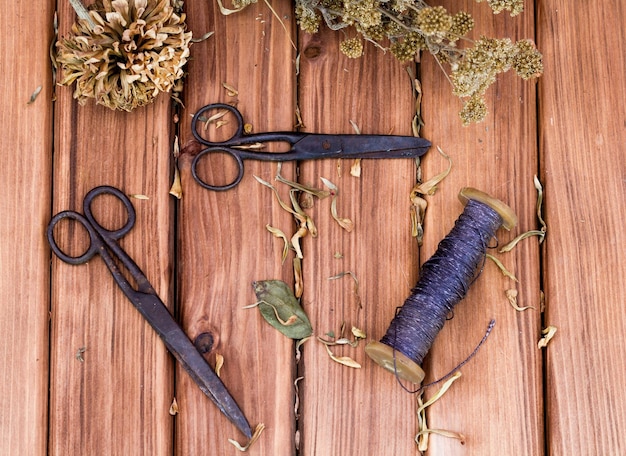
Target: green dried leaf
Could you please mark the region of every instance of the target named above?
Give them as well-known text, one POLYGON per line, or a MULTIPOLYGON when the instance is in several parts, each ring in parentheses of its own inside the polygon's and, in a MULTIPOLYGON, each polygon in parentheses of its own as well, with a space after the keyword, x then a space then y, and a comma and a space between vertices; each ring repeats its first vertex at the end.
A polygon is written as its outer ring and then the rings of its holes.
POLYGON ((279 280, 254 281, 253 287, 258 300, 258 307, 264 319, 276 329, 286 336, 293 339, 302 339, 311 336, 313 332, 309 319, 291 290, 285 283, 279 280))

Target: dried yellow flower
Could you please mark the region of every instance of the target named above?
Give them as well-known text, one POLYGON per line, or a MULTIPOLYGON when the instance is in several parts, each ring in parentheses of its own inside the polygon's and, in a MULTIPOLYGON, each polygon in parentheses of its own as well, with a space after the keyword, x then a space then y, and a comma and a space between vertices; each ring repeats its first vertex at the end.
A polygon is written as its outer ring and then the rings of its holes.
POLYGON ((91 97, 98 103, 113 109, 129 111, 152 102, 160 92, 169 92, 183 75, 183 68, 189 55, 189 44, 192 36, 191 32, 186 32, 185 15, 176 13, 169 0, 98 0, 89 9, 89 20, 80 19, 73 25, 69 36, 57 42, 58 55, 57 60, 65 74, 60 84, 67 85, 77 82, 74 96, 82 105, 91 97))

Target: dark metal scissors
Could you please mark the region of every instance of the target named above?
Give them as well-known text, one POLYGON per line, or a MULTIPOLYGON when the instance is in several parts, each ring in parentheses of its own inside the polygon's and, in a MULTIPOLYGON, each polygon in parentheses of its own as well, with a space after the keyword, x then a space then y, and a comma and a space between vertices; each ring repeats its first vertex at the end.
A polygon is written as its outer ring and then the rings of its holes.
POLYGON ((215 103, 203 107, 192 118, 192 132, 197 141, 208 147, 194 157, 191 168, 194 179, 204 188, 216 191, 224 191, 235 187, 242 179, 244 172, 243 160, 278 161, 306 160, 330 158, 396 158, 419 157, 426 153, 431 144, 428 140, 410 136, 341 134, 315 134, 299 132, 270 132, 246 135, 243 133, 244 125, 242 114, 234 107, 227 104, 215 103), (231 183, 224 185, 211 185, 198 176, 197 167, 200 160, 213 153, 221 153, 229 155, 235 160, 238 168, 238 174, 231 183), (237 127, 233 136, 223 141, 211 142, 203 137, 198 129, 199 122, 206 121, 206 112, 220 109, 230 111, 236 119, 237 127), (292 146, 288 152, 266 152, 251 150, 250 145, 261 145, 268 142, 286 142, 292 146))
POLYGON ((162 339, 166 346, 199 387, 217 406, 224 415, 245 435, 250 439, 252 432, 248 422, 222 382, 171 315, 144 274, 133 260, 121 247, 117 241, 129 232, 135 224, 136 212, 129 198, 117 188, 106 186, 93 188, 83 199, 83 214, 73 211, 64 211, 57 214, 52 218, 47 228, 47 235, 52 251, 64 262, 75 265, 85 263, 98 253, 109 269, 115 281, 124 293, 162 339), (59 247, 54 236, 54 228, 62 219, 69 219, 80 223, 87 230, 91 244, 81 256, 70 256, 59 247), (92 213, 91 206, 95 198, 105 194, 113 195, 124 204, 127 214, 127 221, 123 227, 115 230, 109 230, 100 225, 92 213), (118 263, 130 274, 136 283, 136 290, 120 270, 118 263))

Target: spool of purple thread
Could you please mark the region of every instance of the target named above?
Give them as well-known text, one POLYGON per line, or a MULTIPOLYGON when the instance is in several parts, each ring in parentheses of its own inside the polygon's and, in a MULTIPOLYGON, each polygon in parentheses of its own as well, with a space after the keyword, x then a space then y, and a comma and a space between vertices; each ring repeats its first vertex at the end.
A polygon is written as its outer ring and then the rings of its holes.
POLYGON ((517 224, 517 218, 512 209, 502 202, 481 191, 467 187, 460 191, 459 198, 465 207, 449 234, 441 241, 434 255, 422 265, 419 281, 388 327, 387 332, 379 342, 370 342, 365 348, 366 353, 378 364, 398 377, 417 384, 423 381, 425 374, 420 365, 454 306, 464 298, 477 273, 484 261, 487 247, 498 228, 512 229, 517 224))

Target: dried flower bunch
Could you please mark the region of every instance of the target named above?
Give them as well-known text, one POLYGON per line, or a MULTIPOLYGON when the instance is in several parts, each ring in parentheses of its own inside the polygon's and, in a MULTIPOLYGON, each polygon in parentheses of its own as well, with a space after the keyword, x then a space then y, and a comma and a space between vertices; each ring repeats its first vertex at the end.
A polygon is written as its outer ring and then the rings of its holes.
MULTIPOLYGON (((337 30, 353 27, 357 33, 357 37, 348 38, 339 45, 342 52, 352 58, 359 58, 363 51, 362 39, 372 42, 384 49, 389 49, 401 62, 413 59, 421 50, 429 51, 441 65, 450 65, 451 73, 448 78, 453 86, 453 93, 465 101, 460 116, 464 124, 482 121, 488 112, 483 96, 486 90, 496 80, 496 75, 513 68, 520 77, 527 79, 538 76, 543 72, 542 57, 531 40, 523 40, 513 43, 509 38, 497 39, 482 37, 474 42, 465 36, 475 25, 471 15, 463 11, 451 15, 443 6, 429 6, 422 0, 296 0, 296 15, 300 26, 305 32, 316 33, 323 20, 330 29, 337 30), (462 48, 457 45, 461 39, 474 44, 470 47, 462 48)), ((523 0, 486 0, 495 14, 507 9, 513 17, 523 11, 523 0)))
POLYGON ((169 92, 183 75, 183 68, 189 55, 189 45, 192 34, 186 31, 185 14, 177 14, 171 0, 97 0, 89 9, 72 27, 70 36, 57 42, 57 62, 62 66, 64 74, 61 84, 68 85, 77 82, 74 96, 82 105, 90 98, 95 98, 96 102, 112 109, 129 111, 152 102, 159 92, 169 92))

